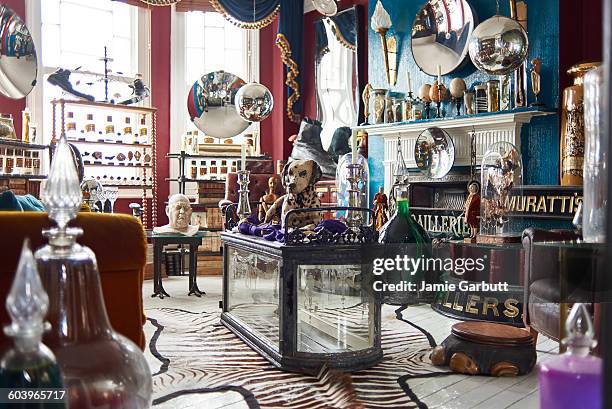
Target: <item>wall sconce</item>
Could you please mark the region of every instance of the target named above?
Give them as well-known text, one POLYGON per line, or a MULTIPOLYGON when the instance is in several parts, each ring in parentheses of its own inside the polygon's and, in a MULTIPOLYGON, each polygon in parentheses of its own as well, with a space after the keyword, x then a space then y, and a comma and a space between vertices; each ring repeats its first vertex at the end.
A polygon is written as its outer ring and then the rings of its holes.
POLYGON ((371 19, 371 28, 381 36, 381 41, 383 50, 387 81, 390 86, 395 85, 397 77, 397 38, 394 36, 387 36, 387 33, 392 25, 390 16, 383 6, 380 0, 378 1, 371 19))

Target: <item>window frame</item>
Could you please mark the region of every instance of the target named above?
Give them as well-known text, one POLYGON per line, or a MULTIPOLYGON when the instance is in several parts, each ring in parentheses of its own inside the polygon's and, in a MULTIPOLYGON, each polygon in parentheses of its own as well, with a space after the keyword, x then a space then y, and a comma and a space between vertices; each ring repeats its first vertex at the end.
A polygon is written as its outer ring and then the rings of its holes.
MULTIPOLYGON (((45 118, 45 108, 44 83, 46 76, 55 71, 58 67, 43 66, 42 57, 43 52, 42 45, 42 22, 43 0, 26 0, 26 23, 33 37, 37 52, 38 66, 37 82, 38 86, 29 94, 26 100, 26 105, 31 112, 32 122, 37 123, 39 135, 43 135, 43 143, 50 143, 52 131, 52 118, 45 118)), ((138 53, 136 71, 141 74, 145 84, 150 84, 151 73, 150 68, 150 11, 145 8, 137 7, 136 25, 131 25, 131 39, 138 38, 133 43, 138 53)), ((144 105, 150 105, 151 94, 144 105)), ((132 80, 133 77, 124 76, 132 80)))
MULTIPOLYGON (((177 12, 173 6, 171 30, 172 43, 171 54, 171 99, 170 152, 180 152, 182 137, 188 130, 186 126, 188 114, 186 102, 184 97, 186 80, 185 58, 186 44, 185 34, 186 28, 186 12, 177 12)), ((245 48, 243 55, 243 61, 247 69, 247 78, 242 78, 246 80, 259 81, 260 73, 259 67, 260 59, 260 51, 259 30, 250 30, 242 29, 245 48)), ((170 163, 170 179, 176 179, 179 174, 179 161, 173 159, 170 163)), ((179 193, 179 183, 170 183, 170 194, 179 193)), ((255 123, 247 129, 254 131, 260 136, 260 123, 255 123)), ((186 193, 191 196, 197 189, 192 192, 188 184, 186 193)), ((256 139, 257 144, 260 138, 256 139)))

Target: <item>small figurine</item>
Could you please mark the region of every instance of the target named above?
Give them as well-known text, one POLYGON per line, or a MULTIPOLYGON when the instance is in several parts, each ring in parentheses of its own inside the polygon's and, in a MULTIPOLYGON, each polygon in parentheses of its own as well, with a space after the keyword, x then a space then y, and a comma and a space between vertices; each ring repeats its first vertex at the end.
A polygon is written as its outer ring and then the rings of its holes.
POLYGON ((268 191, 266 195, 263 195, 260 199, 258 214, 259 220, 264 220, 266 213, 271 206, 278 199, 278 195, 275 193, 277 185, 277 179, 274 177, 270 177, 268 180, 268 191))
POLYGON ((360 125, 369 125, 370 105, 370 93, 373 89, 372 85, 368 83, 364 88, 363 92, 362 93, 362 100, 364 104, 364 122, 360 125))
POLYGON ((530 106, 543 106, 544 104, 539 101, 539 95, 541 91, 540 84, 541 86, 541 74, 540 76, 541 68, 541 59, 536 58, 531 61, 532 65, 533 66, 530 73, 531 74, 532 90, 534 94, 536 100, 530 106))
POLYGON ((480 206, 481 200, 479 193, 478 194, 479 188, 477 182, 471 182, 468 187, 468 191, 469 193, 464 205, 464 222, 470 226, 470 236, 464 240, 471 243, 475 242, 479 229, 480 206))
POLYGON ((384 192, 383 187, 381 186, 375 196, 373 201, 374 209, 373 208, 375 219, 375 227, 377 231, 388 221, 388 199, 384 192))
POLYGON ((171 233, 179 233, 188 236, 194 236, 199 230, 199 226, 190 225, 192 212, 191 205, 188 197, 182 194, 176 194, 171 196, 170 197, 166 209, 166 213, 169 219, 169 224, 158 227, 154 227, 153 232, 158 234, 171 233))

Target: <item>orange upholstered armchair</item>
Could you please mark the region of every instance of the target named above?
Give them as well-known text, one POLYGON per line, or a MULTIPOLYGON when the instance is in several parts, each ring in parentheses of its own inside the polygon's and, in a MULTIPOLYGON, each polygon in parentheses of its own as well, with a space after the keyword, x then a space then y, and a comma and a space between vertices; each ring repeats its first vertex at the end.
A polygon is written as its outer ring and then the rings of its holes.
MULTIPOLYGON (((79 226, 85 232, 78 239, 79 243, 92 249, 96 256, 100 275, 105 304, 110 321, 114 329, 143 348, 145 344, 143 328, 145 321, 142 296, 142 288, 146 258, 146 237, 141 223, 132 216, 89 213, 80 213, 70 226, 79 226)), ((4 326, 11 322, 5 307, 5 301, 11 285, 23 241, 26 237, 30 237, 32 249, 37 249, 47 243, 41 233, 43 229, 50 228, 50 223, 46 213, 36 212, 0 212, 0 252, 2 259, 0 266, 0 325, 4 326)), ((7 338, 0 330, 0 350, 4 350, 10 344, 7 338)))

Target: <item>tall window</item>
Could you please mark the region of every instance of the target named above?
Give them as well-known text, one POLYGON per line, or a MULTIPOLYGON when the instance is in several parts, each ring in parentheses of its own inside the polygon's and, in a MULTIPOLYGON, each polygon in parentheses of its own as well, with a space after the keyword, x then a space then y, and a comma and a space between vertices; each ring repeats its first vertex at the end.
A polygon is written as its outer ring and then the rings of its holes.
MULTIPOLYGON (((108 93, 109 100, 120 100, 129 98, 131 90, 128 86, 137 74, 144 74, 147 83, 147 69, 143 52, 149 39, 139 35, 145 22, 143 16, 146 11, 141 11, 136 7, 110 0, 31 0, 40 14, 40 27, 42 72, 45 78, 60 68, 71 70, 70 82, 79 92, 93 96, 98 101, 103 101, 106 95, 103 78, 105 69, 104 59, 106 46, 107 55, 111 60, 108 64, 111 77, 108 93)), ((36 97, 36 110, 42 113, 42 128, 47 138, 50 134, 51 116, 51 100, 63 97, 72 98, 60 88, 44 81, 36 97)))
MULTIPOLYGON (((223 70, 239 76, 245 81, 258 80, 258 55, 259 47, 257 30, 247 30, 236 27, 225 19, 221 14, 214 12, 176 12, 173 18, 172 29, 172 66, 171 151, 176 152, 181 148, 181 138, 186 132, 196 130, 190 119, 187 107, 187 100, 189 92, 194 83, 207 73, 218 70, 223 70)), ((170 177, 178 176, 178 161, 171 161, 170 177)), ((244 132, 250 133, 259 128, 258 124, 254 124, 244 132)), ((176 192, 177 184, 171 183, 171 193, 176 192)), ((187 185, 187 193, 194 193, 190 190, 198 186, 187 185)), ((242 143, 242 136, 234 138, 234 143, 242 143)))
POLYGON ((248 32, 235 26, 226 20, 221 14, 213 12, 188 12, 185 17, 185 60, 186 84, 188 88, 205 73, 220 70, 231 72, 248 81, 246 46, 248 32))
MULTIPOLYGON (((249 54, 249 50, 254 48, 252 32, 240 28, 227 21, 220 13, 212 12, 187 12, 184 17, 184 94, 185 100, 192 85, 204 75, 212 71, 223 70, 237 75, 247 82, 255 77, 256 73, 251 70, 252 64, 248 61, 252 61, 254 56, 249 54)), ((186 115, 186 130, 195 129, 186 115)))

